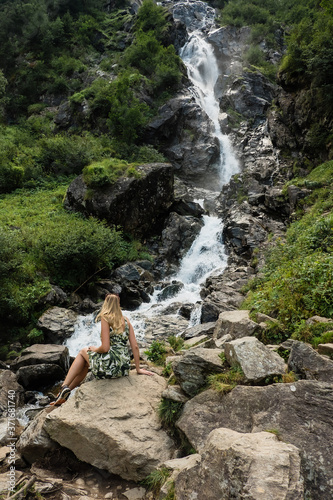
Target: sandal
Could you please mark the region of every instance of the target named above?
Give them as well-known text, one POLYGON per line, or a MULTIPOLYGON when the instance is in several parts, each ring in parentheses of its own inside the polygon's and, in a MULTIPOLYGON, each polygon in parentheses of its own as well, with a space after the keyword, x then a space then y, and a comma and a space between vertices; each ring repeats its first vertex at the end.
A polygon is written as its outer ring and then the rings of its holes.
POLYGON ((59 406, 66 402, 71 392, 71 390, 67 385, 63 385, 61 389, 55 400, 56 401, 51 402, 50 405, 51 406, 59 406))

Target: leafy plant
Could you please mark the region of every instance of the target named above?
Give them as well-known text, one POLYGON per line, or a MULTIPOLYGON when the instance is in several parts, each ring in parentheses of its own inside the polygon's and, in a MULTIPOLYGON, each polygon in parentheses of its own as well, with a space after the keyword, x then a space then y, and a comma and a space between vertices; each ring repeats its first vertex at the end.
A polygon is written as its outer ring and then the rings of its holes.
POLYGON ((161 421, 163 425, 170 429, 173 428, 180 415, 183 408, 183 403, 163 398, 162 399, 158 408, 158 414, 161 421))
POLYGON ((166 351, 166 348, 165 343, 160 341, 154 340, 156 341, 153 341, 148 350, 144 351, 144 352, 147 356, 149 360, 158 365, 163 366, 165 362, 167 349, 166 351))
POLYGON ((168 341, 170 345, 174 350, 176 352, 180 351, 182 348, 184 344, 184 340, 182 337, 173 335, 168 337, 168 341))

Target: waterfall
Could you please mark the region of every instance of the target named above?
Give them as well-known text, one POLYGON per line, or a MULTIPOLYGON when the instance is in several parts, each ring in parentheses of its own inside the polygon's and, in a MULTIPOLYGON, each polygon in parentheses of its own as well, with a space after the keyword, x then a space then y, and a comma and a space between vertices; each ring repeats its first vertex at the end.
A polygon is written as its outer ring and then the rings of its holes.
MULTIPOLYGON (((220 146, 220 159, 218 167, 220 184, 218 188, 229 181, 231 176, 238 172, 238 163, 232 152, 228 137, 222 134, 219 122, 219 103, 215 95, 214 88, 219 75, 217 61, 212 47, 206 39, 205 31, 214 25, 214 10, 202 2, 178 3, 174 8, 174 17, 183 16, 186 20, 190 34, 189 40, 182 49, 180 55, 188 70, 188 75, 192 83, 192 91, 197 103, 206 113, 213 123, 216 138, 220 146), (195 12, 196 7, 202 9, 203 14, 199 17, 195 12)), ((178 273, 168 279, 183 283, 182 288, 176 295, 162 302, 158 299, 162 289, 157 286, 149 304, 145 303, 137 310, 133 312, 123 311, 131 320, 138 339, 143 339, 145 334, 145 323, 148 318, 156 317, 155 323, 171 303, 189 303, 194 304, 193 310, 189 325, 200 323, 200 290, 207 277, 215 273, 221 273, 227 265, 227 259, 222 241, 222 222, 216 216, 203 216, 204 225, 190 249, 181 262, 178 273)), ((93 322, 93 315, 80 318, 73 335, 66 343, 71 355, 75 355, 83 346, 94 344, 99 345, 100 325, 93 322)))

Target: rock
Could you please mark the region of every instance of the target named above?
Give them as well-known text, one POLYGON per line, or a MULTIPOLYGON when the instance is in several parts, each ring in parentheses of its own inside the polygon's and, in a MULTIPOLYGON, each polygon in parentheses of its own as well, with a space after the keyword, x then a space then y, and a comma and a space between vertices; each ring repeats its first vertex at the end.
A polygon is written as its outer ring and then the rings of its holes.
POLYGON ((291 444, 299 448, 302 460, 302 473, 305 483, 305 491, 304 498, 318 498, 329 499, 331 493, 332 447, 330 443, 333 441, 333 383, 301 380, 294 383, 278 384, 262 387, 237 386, 228 394, 223 396, 211 390, 206 391, 196 396, 185 404, 180 418, 177 422, 177 426, 184 432, 193 447, 200 452, 203 448, 209 433, 214 429, 224 427, 243 433, 250 433, 271 430, 277 434, 280 440, 291 444))
POLYGON ((44 430, 43 426, 50 410, 45 409, 38 414, 31 422, 21 435, 17 443, 17 449, 25 460, 30 464, 31 464, 42 458, 51 451, 59 448, 59 445, 49 437, 48 433, 44 430))
POLYGON ((291 352, 288 361, 288 368, 293 371, 301 378, 309 380, 315 380, 331 382, 333 379, 333 361, 322 356, 314 350, 311 346, 299 341, 294 341, 292 345, 291 352))
POLYGON ((137 267, 133 264, 132 263, 128 263, 119 267, 115 270, 113 274, 115 278, 120 278, 121 280, 138 281, 140 280, 140 274, 137 267))
POLYGON ((14 494, 15 492, 15 487, 20 478, 23 476, 23 472, 13 469, 10 471, 0 473, 0 495, 6 495, 6 497, 10 496, 9 493, 14 494))
POLYGON ((20 356, 14 360, 11 364, 11 369, 16 370, 23 366, 33 365, 46 363, 47 364, 54 364, 59 365, 66 373, 68 370, 70 361, 68 348, 64 346, 48 344, 35 344, 23 350, 20 356))
POLYGON ((24 404, 24 391, 23 387, 19 383, 16 376, 12 371, 8 370, 0 370, 0 416, 7 413, 9 406, 16 409, 22 407, 24 404))
MULTIPOLYGON (((200 335, 202 336, 194 337, 184 341, 184 348, 191 348, 197 344, 201 346, 201 348, 203 343, 206 343, 207 340, 211 340, 213 339, 209 339, 209 337, 205 335, 200 335)), ((213 341, 213 346, 216 347, 215 343, 213 341)))
POLYGON ((65 199, 65 208, 83 213, 88 216, 92 216, 106 220, 108 224, 122 227, 124 231, 141 238, 148 236, 160 231, 161 226, 173 202, 173 167, 166 163, 151 163, 136 167, 140 177, 123 177, 119 179, 112 185, 106 185, 101 188, 90 189, 91 194, 87 199, 86 195, 88 188, 83 179, 82 175, 76 178, 69 187, 65 199))
POLYGON ((239 339, 233 340, 224 344, 224 351, 227 362, 232 366, 240 366, 244 374, 246 381, 255 383, 265 379, 267 377, 285 374, 285 362, 278 354, 272 351, 263 344, 255 337, 244 337, 239 339))
POLYGON ((322 317, 317 315, 311 317, 306 320, 306 324, 309 325, 315 325, 319 323, 333 323, 333 320, 330 318, 322 317))
POLYGON ((299 451, 295 446, 280 442, 277 437, 267 432, 249 433, 240 433, 224 428, 213 430, 209 435, 206 444, 201 453, 201 461, 190 468, 184 469, 178 474, 175 480, 175 491, 177 499, 184 500, 191 498, 210 500, 233 498, 247 498, 255 500, 280 499, 302 500, 304 492, 303 479, 300 472, 300 456, 299 451))
POLYGON ((201 458, 200 454, 192 454, 184 457, 166 461, 161 467, 168 469, 172 471, 171 476, 169 476, 167 480, 162 486, 159 495, 158 500, 162 500, 170 498, 169 493, 170 489, 172 485, 175 481, 181 471, 190 469, 200 462, 201 458))
POLYGON ((333 343, 328 343, 324 344, 319 344, 318 347, 318 353, 324 355, 332 356, 333 354, 333 343))
POLYGON ((146 491, 145 488, 141 487, 137 487, 139 488, 133 488, 122 493, 122 495, 126 497, 129 500, 144 500, 145 498, 146 491))
POLYGON ((160 314, 158 317, 158 321, 152 316, 148 316, 144 318, 145 324, 145 338, 150 339, 159 339, 164 340, 173 334, 175 336, 182 335, 184 331, 188 326, 188 320, 180 316, 176 316, 164 314, 160 314))
POLYGON ((179 215, 173 211, 169 216, 165 224, 165 227, 162 232, 161 245, 159 249, 159 254, 163 259, 167 259, 169 263, 178 263, 181 258, 190 248, 193 242, 203 226, 203 222, 195 217, 179 215))
POLYGON ((173 371, 179 384, 184 392, 190 396, 194 396, 198 391, 202 387, 205 385, 207 376, 210 374, 222 372, 222 362, 219 356, 221 351, 217 349, 209 349, 198 347, 190 350, 181 356, 177 356, 172 362, 173 371))
POLYGON ((16 373, 18 382, 25 388, 30 390, 41 389, 53 384, 63 379, 66 373, 59 365, 46 363, 36 364, 37 365, 24 366, 20 367, 16 373))
POLYGON ((175 296, 179 292, 183 289, 184 285, 183 283, 175 280, 170 284, 169 284, 161 290, 162 291, 158 294, 157 299, 160 303, 175 296))
POLYGON ((54 306, 41 315, 37 323, 37 327, 41 329, 44 332, 46 340, 51 343, 57 344, 61 344, 65 338, 71 336, 74 331, 74 326, 77 320, 77 313, 65 308, 54 306))
POLYGON ((162 398, 171 400, 177 402, 183 403, 187 402, 189 398, 185 395, 180 386, 173 385, 169 385, 162 393, 162 398))
POLYGON ((197 337, 208 336, 212 336, 215 328, 215 322, 208 322, 197 325, 196 325, 185 330, 184 334, 182 335, 184 339, 188 340, 197 337))
POLYGON ((95 380, 83 384, 66 403, 51 413, 45 421, 44 428, 53 439, 63 446, 72 450, 79 459, 101 469, 107 470, 111 473, 119 475, 125 479, 137 481, 141 480, 158 467, 160 463, 170 458, 174 451, 173 443, 161 426, 156 413, 156 409, 160 401, 161 395, 166 386, 165 380, 157 375, 151 377, 139 376, 131 372, 130 376, 109 380, 95 380))
POLYGON ((249 315, 250 311, 246 310, 237 310, 233 311, 228 311, 222 312, 219 316, 214 332, 214 338, 219 338, 225 335, 230 335, 232 339, 236 339, 253 335, 260 330, 259 324, 251 320, 249 315))
POLYGON ((213 290, 208 296, 204 298, 202 305, 202 309, 201 320, 202 323, 213 322, 217 321, 220 313, 223 311, 227 311, 234 310, 238 309, 241 304, 244 300, 244 296, 237 291, 233 288, 228 286, 224 286, 224 287, 213 290))

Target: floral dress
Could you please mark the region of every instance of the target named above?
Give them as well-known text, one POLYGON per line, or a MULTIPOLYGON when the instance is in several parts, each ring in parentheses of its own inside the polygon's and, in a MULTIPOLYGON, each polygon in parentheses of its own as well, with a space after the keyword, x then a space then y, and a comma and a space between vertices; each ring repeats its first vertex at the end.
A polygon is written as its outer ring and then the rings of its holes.
POLYGON ((108 352, 104 353, 100 353, 89 351, 88 352, 90 367, 91 371, 95 377, 99 379, 112 378, 117 378, 122 376, 126 376, 129 374, 130 366, 130 357, 127 345, 129 334, 129 327, 127 321, 125 321, 125 330, 119 334, 110 332, 110 348, 108 352))

